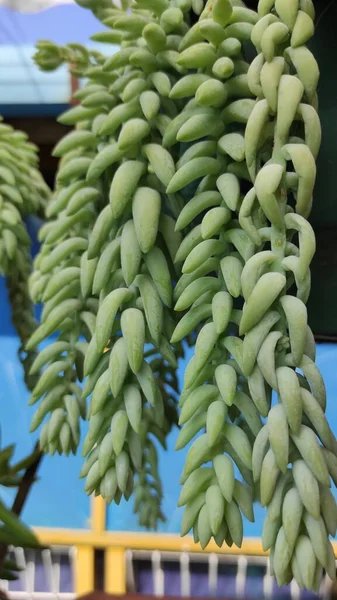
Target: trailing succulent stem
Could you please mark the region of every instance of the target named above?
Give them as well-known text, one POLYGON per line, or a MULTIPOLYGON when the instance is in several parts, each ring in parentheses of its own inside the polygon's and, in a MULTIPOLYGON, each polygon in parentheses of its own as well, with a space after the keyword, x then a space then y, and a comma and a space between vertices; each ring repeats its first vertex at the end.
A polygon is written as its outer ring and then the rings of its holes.
MULTIPOLYGON (((28 390, 33 390, 37 382, 37 375, 30 372, 32 364, 37 355, 36 347, 24 348, 37 326, 34 315, 34 307, 29 294, 28 283, 32 268, 31 249, 31 242, 26 225, 26 219, 31 215, 42 215, 49 196, 49 191, 38 170, 38 159, 37 148, 28 141, 26 134, 15 130, 0 119, 0 275, 5 277, 11 309, 12 321, 20 341, 18 355, 23 367, 25 382, 28 390)), ((18 489, 11 511, 0 501, 0 579, 17 579, 17 573, 20 569, 14 561, 7 559, 8 545, 35 548, 39 546, 38 541, 32 531, 22 523, 19 517, 31 487, 35 480, 35 475, 42 456, 41 452, 37 446, 32 454, 16 464, 11 465, 15 446, 11 445, 0 449, 0 485, 18 489)))
MULTIPOLYGON (((158 477, 156 441, 165 446, 167 436, 177 421, 177 399, 179 395, 179 450, 192 441, 181 478, 182 488, 179 504, 185 507, 181 533, 192 532, 204 548, 213 536, 218 545, 242 545, 243 517, 254 520, 253 498, 268 509, 263 531, 263 547, 270 552, 272 569, 280 586, 295 578, 300 587, 318 589, 323 570, 335 577, 334 554, 328 537, 336 535, 337 513, 330 486, 337 476, 337 442, 325 418, 325 387, 315 361, 315 343, 307 321, 306 303, 310 290, 310 264, 315 252, 315 235, 309 223, 321 131, 317 110, 318 65, 306 45, 314 32, 314 7, 311 0, 260 0, 257 12, 234 0, 138 0, 118 6, 83 0, 78 4, 92 9, 109 29, 93 37, 97 41, 119 45, 119 50, 107 57, 100 55, 82 62, 81 72, 89 81, 75 95, 80 104, 60 116, 60 122, 75 127, 57 146, 54 153, 61 158, 55 193, 47 211, 49 218, 40 233, 42 245, 30 283, 34 300, 44 302, 42 323, 28 344, 28 350, 57 332, 58 339, 38 356, 32 373, 46 366, 31 398, 39 404, 34 420, 34 429, 49 415, 41 433, 41 448, 52 453, 74 451, 79 441, 79 418, 89 419, 89 431, 83 444, 85 491, 102 495, 108 502, 129 498, 135 486, 135 507, 142 525, 156 528, 162 492, 158 477), (177 364, 187 340, 195 351, 186 368, 182 390, 178 389, 177 364)), ((65 51, 46 44, 37 52, 36 61, 46 70, 59 60, 70 60, 65 51)))

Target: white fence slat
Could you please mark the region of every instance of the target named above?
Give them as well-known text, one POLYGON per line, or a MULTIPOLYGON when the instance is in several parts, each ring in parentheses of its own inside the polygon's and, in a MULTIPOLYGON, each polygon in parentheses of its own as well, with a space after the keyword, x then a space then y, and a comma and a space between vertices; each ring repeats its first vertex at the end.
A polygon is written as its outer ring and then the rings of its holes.
POLYGON ((268 558, 266 568, 266 573, 263 579, 263 587, 264 599, 267 600, 271 600, 273 595, 274 579, 275 578, 271 575, 270 566, 270 562, 268 558))
POLYGON ((60 592, 60 581, 61 571, 60 558, 60 554, 55 554, 52 558, 53 583, 53 587, 52 592, 56 594, 57 596, 60 592))
POLYGON ((181 597, 189 597, 191 593, 191 580, 190 569, 189 567, 190 563, 189 554, 186 552, 182 552, 180 556, 180 567, 181 589, 181 597))
POLYGON ((301 591, 298 585, 295 580, 293 580, 290 585, 291 600, 300 600, 301 595, 301 591))
POLYGON ((126 588, 128 592, 136 592, 136 586, 134 569, 133 554, 132 550, 127 550, 126 553, 126 575, 127 579, 126 584, 126 588))
POLYGON ((10 590, 9 582, 0 580, 0 588, 7 592, 10 600, 75 600, 77 595, 73 592, 61 593, 61 556, 68 556, 71 569, 74 574, 76 555, 76 548, 48 549, 40 552, 36 551, 26 551, 22 548, 10 548, 9 550, 14 554, 14 558, 19 566, 24 570, 19 573, 19 577, 21 584, 21 590, 10 590), (36 567, 38 563, 42 565, 47 586, 50 589, 40 592, 36 592, 36 567))
POLYGON ((157 596, 164 596, 164 572, 161 567, 161 555, 159 551, 155 551, 151 553, 152 571, 153 575, 153 579, 154 595, 157 596))
POLYGON ((208 565, 209 569, 208 574, 208 580, 209 592, 210 596, 215 596, 217 592, 218 584, 218 558, 216 554, 210 554, 209 557, 208 565))
POLYGON ((238 556, 237 574, 235 584, 237 597, 240 598, 244 597, 245 593, 246 582, 247 570, 248 562, 246 556, 238 556))

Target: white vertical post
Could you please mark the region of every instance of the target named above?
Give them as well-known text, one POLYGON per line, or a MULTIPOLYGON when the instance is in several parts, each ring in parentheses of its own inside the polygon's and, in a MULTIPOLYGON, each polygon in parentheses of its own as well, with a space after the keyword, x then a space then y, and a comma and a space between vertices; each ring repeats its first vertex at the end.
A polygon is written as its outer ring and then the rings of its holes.
POLYGON ((52 562, 51 551, 48 549, 42 551, 42 561, 46 576, 46 579, 48 583, 50 593, 51 592, 53 592, 55 587, 54 584, 53 566, 52 562))
POLYGON ((58 594, 60 593, 60 581, 61 571, 60 558, 60 554, 58 553, 52 557, 53 584, 53 590, 52 588, 53 593, 58 594))
POLYGON ((266 568, 266 572, 265 576, 263 580, 263 591, 265 600, 271 600, 272 598, 273 592, 274 578, 271 574, 270 567, 270 561, 268 557, 266 568))
POLYGON ((134 573, 133 562, 133 554, 132 550, 126 550, 125 556, 126 564, 127 589, 128 592, 136 592, 136 586, 134 573))
POLYGON ((161 567, 161 555, 159 551, 154 551, 151 556, 152 566, 153 581, 154 593, 157 596, 164 596, 164 573, 161 567))
POLYGON ((247 568, 248 562, 246 556, 239 556, 238 560, 237 569, 237 574, 235 584, 237 597, 241 598, 244 597, 245 591, 246 582, 247 568))
POLYGON ((72 589, 74 592, 75 588, 75 577, 76 561, 77 549, 75 546, 69 548, 68 553, 71 571, 71 575, 72 589))
POLYGON ((181 590, 181 597, 189 597, 191 594, 191 581, 189 565, 190 565, 190 560, 188 552, 182 552, 180 556, 180 568, 181 590))
POLYGON ((6 580, 1 580, 0 578, 0 586, 2 590, 3 588, 4 592, 8 592, 9 588, 9 582, 6 580))
POLYGON ((33 598, 35 589, 35 564, 34 559, 32 560, 27 561, 26 568, 26 591, 30 594, 31 598, 33 598))
POLYGON ((218 558, 216 554, 210 554, 209 557, 209 571, 208 576, 209 592, 210 596, 215 596, 217 592, 218 582, 218 558))
POLYGON ((291 582, 290 586, 291 600, 300 600, 301 592, 301 591, 296 581, 293 579, 291 582))
POLYGON ((22 570, 19 574, 19 578, 22 586, 22 590, 25 591, 27 590, 27 584, 26 565, 26 561, 24 552, 23 548, 21 548, 17 547, 13 549, 15 559, 18 565, 22 570))

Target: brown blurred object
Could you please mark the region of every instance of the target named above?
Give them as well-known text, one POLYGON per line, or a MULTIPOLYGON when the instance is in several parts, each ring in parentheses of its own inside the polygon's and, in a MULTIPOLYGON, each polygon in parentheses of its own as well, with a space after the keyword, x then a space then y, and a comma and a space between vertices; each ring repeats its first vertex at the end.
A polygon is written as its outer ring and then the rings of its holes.
POLYGON ((7 594, 2 590, 0 588, 0 600, 9 600, 9 598, 7 594))
POLYGON ((337 580, 335 581, 334 581, 331 587, 330 600, 337 600, 337 580))
POLYGON ((70 77, 71 89, 71 93, 70 104, 72 105, 76 105, 80 103, 79 101, 74 98, 74 95, 79 88, 79 79, 72 74, 70 69, 70 77))
POLYGON ((79 599, 77 600, 110 600, 114 597, 105 592, 99 591, 94 591, 96 592, 91 592, 90 594, 83 596, 79 597, 79 599))

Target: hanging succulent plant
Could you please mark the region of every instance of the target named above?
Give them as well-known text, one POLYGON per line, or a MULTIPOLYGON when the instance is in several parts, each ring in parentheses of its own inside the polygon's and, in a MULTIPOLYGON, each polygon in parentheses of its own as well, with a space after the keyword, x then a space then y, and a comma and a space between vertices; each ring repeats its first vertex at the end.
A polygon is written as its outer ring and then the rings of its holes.
MULTIPOLYGON (((49 191, 38 169, 38 159, 37 148, 29 142, 25 133, 15 130, 0 119, 0 273, 6 280, 9 301, 11 306, 12 320, 20 341, 18 355, 23 367, 26 386, 31 391, 36 385, 38 377, 30 373, 31 366, 37 355, 36 348, 24 349, 37 325, 34 316, 34 307, 29 295, 28 280, 32 270, 31 241, 26 226, 27 217, 43 213, 49 197, 49 191)), ((39 544, 35 535, 20 519, 20 514, 29 489, 35 478, 35 473, 41 458, 41 453, 37 447, 33 453, 17 463, 13 463, 15 444, 0 448, 0 486, 18 489, 12 509, 7 508, 0 500, 0 579, 5 580, 17 579, 17 572, 21 569, 7 557, 8 545, 37 548, 39 544)))
POLYGON ((135 506, 143 526, 155 527, 162 513, 155 438, 163 445, 177 418, 177 361, 183 355, 184 341, 194 345, 194 353, 186 368, 180 398, 178 450, 196 437, 187 455, 179 504, 185 506, 181 533, 191 531, 204 548, 213 536, 218 544, 242 545, 243 516, 253 521, 254 487, 267 513, 263 531, 263 547, 270 550, 272 569, 280 586, 295 578, 300 587, 317 590, 324 568, 333 579, 336 565, 328 537, 336 535, 337 511, 329 480, 336 482, 336 440, 325 418, 325 387, 315 361, 315 342, 307 321, 306 303, 310 289, 310 264, 315 252, 315 235, 309 223, 321 131, 317 110, 318 65, 306 45, 314 33, 314 7, 311 0, 260 0, 257 12, 234 0, 136 0, 121 7, 81 0, 80 5, 92 9, 108 28, 93 39, 121 46, 108 58, 70 47, 56 50, 53 44, 40 46, 35 58, 42 69, 48 69, 54 59, 70 61, 88 80, 75 97, 81 102, 61 116, 59 122, 76 127, 56 146, 55 155, 61 158, 54 197, 47 210, 49 220, 39 233, 43 244, 31 280, 32 297, 44 303, 42 323, 27 345, 28 351, 57 331, 58 339, 39 355, 31 372, 46 367, 32 395, 32 403, 39 402, 33 425, 36 429, 49 414, 41 433, 41 447, 50 453, 75 451, 79 441, 79 418, 89 419, 89 432, 84 442, 86 491, 116 502, 135 491, 135 506))

